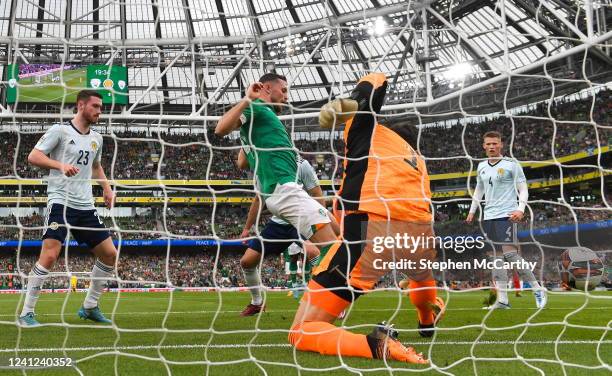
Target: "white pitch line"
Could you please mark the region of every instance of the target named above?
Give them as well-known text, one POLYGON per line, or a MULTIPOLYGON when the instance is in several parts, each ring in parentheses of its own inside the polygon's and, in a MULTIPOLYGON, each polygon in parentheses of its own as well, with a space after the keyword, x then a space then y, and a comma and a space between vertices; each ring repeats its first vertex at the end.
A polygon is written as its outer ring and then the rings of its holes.
MULTIPOLYGON (((113 314, 116 316, 121 316, 134 315, 138 316, 155 315, 205 314, 226 313, 239 313, 243 310, 221 310, 183 311, 173 311, 169 312, 165 311, 153 311, 131 312, 117 312, 113 314)), ((384 308, 366 308, 362 309, 352 309, 351 312, 383 312, 394 311, 403 312, 414 311, 413 308, 404 309, 384 308)), ((488 312, 480 308, 450 308, 445 311, 481 311, 484 313, 488 312)), ((72 312, 63 313, 37 313, 36 316, 68 316, 72 315, 72 312)), ((266 313, 293 313, 297 310, 270 310, 266 309, 266 313)), ((574 311, 577 308, 551 308, 544 308, 543 311, 554 310, 574 311)), ((581 311, 588 310, 610 310, 610 307, 593 307, 589 308, 582 308, 581 311)), ((532 308, 512 308, 512 310, 531 311, 538 310, 534 307, 532 308)), ((16 314, 0 314, 0 317, 16 317, 16 314)))
MULTIPOLYGON (((64 352, 112 351, 148 350, 167 349, 184 349, 207 348, 221 349, 238 348, 290 348, 291 344, 271 343, 266 344, 210 344, 212 345, 199 344, 161 345, 162 346, 152 345, 122 346, 113 347, 109 346, 91 347, 53 348, 26 348, 20 349, 8 348, 0 349, 0 353, 43 352, 64 352)), ((484 345, 531 344, 535 345, 544 344, 612 344, 612 340, 605 340, 601 341, 591 340, 567 340, 555 341, 551 340, 533 341, 525 341, 527 340, 515 341, 507 340, 505 341, 478 341, 478 345, 484 345)), ((431 342, 419 341, 417 342, 405 342, 404 345, 473 345, 475 341, 451 341, 431 342)))

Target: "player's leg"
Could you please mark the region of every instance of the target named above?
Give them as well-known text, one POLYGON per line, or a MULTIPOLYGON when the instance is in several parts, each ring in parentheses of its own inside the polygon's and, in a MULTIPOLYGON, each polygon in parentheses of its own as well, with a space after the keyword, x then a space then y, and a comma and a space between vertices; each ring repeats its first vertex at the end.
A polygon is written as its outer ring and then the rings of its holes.
MULTIPOLYGON (((487 243, 490 245, 491 251, 489 258, 495 265, 501 265, 503 261, 502 243, 504 238, 504 232, 499 232, 499 220, 485 220, 483 223, 483 231, 485 235, 487 243)), ((507 270, 501 268, 493 268, 491 272, 493 282, 496 292, 496 303, 484 308, 495 309, 505 309, 510 308, 507 292, 508 286, 508 277, 507 270)))
MULTIPOLYGON (((408 293, 411 303, 415 306, 417 313, 417 325, 419 329, 419 334, 423 337, 432 337, 435 332, 435 325, 441 318, 445 309, 444 301, 437 296, 437 286, 431 270, 421 266, 421 261, 434 261, 436 257, 436 252, 432 245, 428 247, 423 240, 417 249, 402 250, 396 248, 383 250, 383 252, 375 255, 382 261, 390 261, 401 260, 412 261, 414 266, 404 271, 410 281, 400 281, 400 288, 408 288, 408 293)), ((376 222, 372 220, 374 216, 370 214, 371 220, 368 229, 368 238, 376 236, 390 236, 395 238, 397 234, 411 238, 429 239, 434 238, 433 226, 429 223, 399 222, 392 222, 391 226, 386 225, 385 219, 378 217, 376 222)))
POLYGON ((537 308, 541 308, 545 307, 547 301, 545 289, 543 289, 537 280, 532 270, 524 266, 526 263, 523 257, 519 255, 519 250, 517 234, 517 225, 508 220, 504 221, 497 221, 498 233, 502 233, 504 234, 502 250, 503 252, 503 259, 507 262, 513 263, 515 265, 519 265, 516 270, 523 281, 529 282, 533 289, 537 308))
POLYGON ((321 258, 320 251, 318 247, 317 247, 309 241, 305 241, 301 244, 303 244, 303 249, 305 256, 306 261, 304 265, 308 265, 310 270, 319 265, 321 258))
POLYGON ((435 325, 441 318, 444 312, 445 305, 441 298, 437 297, 437 287, 433 275, 421 280, 416 280, 410 279, 409 284, 409 295, 411 303, 415 306, 417 313, 418 326, 419 330, 419 335, 423 337, 432 337, 435 332, 435 325))
POLYGON ((513 281, 513 287, 515 290, 515 296, 517 297, 521 297, 521 282, 518 274, 516 270, 513 270, 512 283, 513 281))
POLYGON ((54 204, 47 208, 47 217, 45 223, 41 253, 37 262, 29 273, 24 304, 19 320, 20 324, 26 326, 35 326, 39 325, 34 316, 35 307, 39 296, 40 290, 48 276, 49 272, 52 268, 60 254, 62 245, 66 238, 68 233, 65 225, 68 213, 63 205, 54 204))
POLYGON ((49 272, 55 263, 61 252, 62 242, 52 238, 48 238, 43 240, 41 253, 37 262, 29 273, 24 302, 19 321, 23 326, 35 326, 39 325, 35 318, 35 308, 39 297, 40 291, 44 283, 48 276, 49 272))
POLYGON ((102 313, 99 308, 99 300, 106 285, 113 275, 118 252, 108 231, 99 217, 96 210, 84 210, 79 213, 78 229, 73 229, 72 232, 76 240, 80 243, 86 243, 96 258, 90 276, 90 283, 88 292, 81 308, 78 312, 79 317, 102 323, 112 323, 102 313))
POLYGON ((252 239, 248 242, 248 247, 241 259, 240 263, 242 268, 246 283, 251 294, 251 301, 241 313, 240 316, 251 316, 259 313, 265 309, 264 300, 261 293, 261 276, 259 266, 264 253, 270 255, 282 253, 293 241, 299 237, 295 229, 290 225, 282 225, 271 221, 266 224, 259 237, 252 239))
POLYGON ((298 255, 293 253, 290 257, 289 267, 291 288, 294 288, 298 286, 298 280, 297 282, 298 272, 298 255))
POLYGON ((335 242, 337 241, 337 236, 336 236, 332 226, 330 223, 321 223, 315 227, 316 229, 313 235, 308 239, 312 244, 317 246, 320 250, 319 259, 320 260, 324 259, 327 253, 335 242))
POLYGON ((370 290, 386 271, 378 270, 368 266, 371 262, 371 257, 362 257, 371 254, 361 232, 362 221, 367 219, 367 215, 358 214, 345 217, 345 233, 348 243, 337 243, 332 246, 316 271, 308 286, 308 290, 301 302, 293 322, 289 337, 289 342, 299 350, 318 352, 325 355, 334 355, 392 359, 414 363, 427 363, 424 359, 411 348, 406 348, 397 339, 397 333, 387 327, 379 326, 369 335, 357 334, 335 326, 332 323, 349 305, 365 291, 370 290), (352 278, 353 274, 359 270, 362 278, 352 278))
MULTIPOLYGON (((420 355, 416 353, 413 348, 403 346, 397 339, 397 333, 384 325, 379 325, 368 335, 354 333, 332 324, 336 319, 351 303, 335 294, 335 290, 330 290, 311 279, 309 283, 309 290, 302 299, 288 336, 289 341, 297 350, 315 352, 326 355, 352 356, 373 359, 392 359, 406 362, 424 364, 428 362, 420 355)), ((323 275, 329 272, 324 270, 323 275)))
POLYGON ((307 255, 302 258, 304 259, 303 266, 303 280, 305 285, 307 285, 311 278, 312 268, 312 266, 309 261, 305 260, 307 259, 307 255))
POLYGON ((247 248, 240 261, 240 265, 244 276, 246 285, 251 295, 251 300, 245 309, 241 312, 240 316, 250 316, 259 313, 263 308, 263 298, 261 292, 261 277, 259 269, 259 266, 261 258, 261 248, 253 244, 253 239, 250 242, 251 247, 247 248), (260 249, 258 251, 252 248, 260 249))
MULTIPOLYGON (((361 249, 358 244, 351 246, 345 243, 335 243, 322 261, 308 285, 308 289, 301 301, 293 321, 288 341, 299 350, 318 352, 322 354, 338 354, 346 356, 356 356, 368 358, 373 358, 375 352, 371 349, 366 336, 349 332, 332 324, 341 312, 349 306, 355 297, 354 291, 348 287, 347 274, 346 269, 355 265, 361 249), (351 248, 357 257, 349 257, 351 248)), ((351 234, 346 234, 351 239, 351 234)), ((358 239, 362 238, 360 233, 358 239)))
POLYGON ((294 242, 288 247, 287 251, 290 258, 289 270, 291 274, 291 290, 288 295, 298 299, 302 296, 304 289, 310 278, 310 272, 314 264, 315 267, 318 263, 318 258, 319 252, 318 248, 306 240, 303 244, 304 250, 300 242, 294 242), (298 263, 301 257, 302 261, 302 282, 297 282, 298 263), (310 254, 310 260, 308 260, 308 255, 305 255, 304 252, 310 254), (295 273, 295 277, 293 277, 293 273, 295 273))

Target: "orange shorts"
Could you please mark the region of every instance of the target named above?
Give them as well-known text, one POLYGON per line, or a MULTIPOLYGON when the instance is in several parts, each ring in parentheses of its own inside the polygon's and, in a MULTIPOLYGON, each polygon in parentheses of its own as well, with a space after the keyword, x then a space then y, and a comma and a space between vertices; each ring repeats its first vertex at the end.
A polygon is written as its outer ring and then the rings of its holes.
POLYGON ((432 271, 421 265, 421 260, 434 260, 436 256, 433 223, 419 223, 393 220, 389 221, 384 217, 370 213, 353 213, 345 216, 342 240, 332 246, 319 266, 314 270, 312 279, 309 285, 309 291, 303 298, 331 314, 337 314, 362 294, 373 289, 378 281, 386 274, 395 271, 400 272, 417 281, 432 279, 432 271))

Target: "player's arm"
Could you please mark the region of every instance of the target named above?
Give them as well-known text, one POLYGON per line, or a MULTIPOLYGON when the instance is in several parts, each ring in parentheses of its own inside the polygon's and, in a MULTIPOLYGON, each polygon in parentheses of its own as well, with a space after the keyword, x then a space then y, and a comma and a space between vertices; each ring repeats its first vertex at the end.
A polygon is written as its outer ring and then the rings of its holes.
POLYGON ((79 172, 78 168, 74 166, 69 164, 65 164, 50 158, 42 151, 34 147, 28 156, 28 162, 33 165, 40 168, 47 169, 53 169, 58 170, 62 172, 68 177, 74 176, 79 172))
POLYGON ((257 219, 260 206, 260 201, 259 196, 256 195, 253 200, 250 207, 245 225, 242 232, 240 236, 243 239, 248 237, 251 229, 255 223, 257 219))
POLYGON ((509 219, 514 222, 520 222, 523 218, 529 195, 528 192, 528 187, 525 175, 519 163, 515 161, 514 175, 516 187, 518 194, 519 201, 517 210, 513 211, 509 216, 509 219))
POLYGON ((92 167, 92 177, 103 189, 103 196, 105 204, 110 210, 114 204, 115 196, 111 186, 106 176, 103 168, 100 161, 94 160, 92 167))
POLYGON ((240 149, 240 151, 238 155, 237 161, 236 163, 238 168, 243 170, 247 170, 249 169, 249 165, 248 160, 244 151, 244 149, 240 149))
POLYGON ((474 219, 475 213, 479 206, 481 201, 484 194, 484 186, 482 180, 478 173, 477 178, 477 184, 472 197, 472 201, 468 216, 467 215, 466 222, 471 224, 474 219))
POLYGON ((215 134, 218 136, 224 136, 229 134, 233 131, 238 129, 245 123, 247 119, 241 117, 245 109, 249 107, 252 101, 259 98, 264 84, 257 82, 252 84, 251 84, 247 90, 246 95, 242 100, 235 105, 219 119, 215 129, 215 134))
POLYGON ((336 99, 322 106, 319 116, 319 125, 324 129, 330 129, 335 126, 339 126, 354 117, 355 113, 358 109, 358 102, 355 100, 342 98, 344 99, 336 99))
POLYGON ((378 113, 382 104, 386 89, 387 80, 384 74, 380 73, 370 73, 359 80, 356 86, 351 93, 350 98, 336 99, 324 105, 321 109, 319 117, 319 123, 322 128, 328 129, 346 122, 354 117, 357 111, 373 111, 378 113), (384 87, 385 90, 376 92, 380 87, 384 87))
POLYGON ((516 183, 516 187, 518 192, 519 202, 517 210, 510 213, 509 219, 514 222, 518 222, 523 219, 524 213, 528 199, 529 194, 528 193, 528 187, 526 182, 516 183))
POLYGON ((54 125, 46 131, 44 135, 39 140, 28 156, 28 162, 33 165, 45 169, 54 169, 60 171, 69 177, 76 175, 80 171, 77 167, 54 160, 47 156, 60 144, 63 134, 63 132, 60 125, 54 125))

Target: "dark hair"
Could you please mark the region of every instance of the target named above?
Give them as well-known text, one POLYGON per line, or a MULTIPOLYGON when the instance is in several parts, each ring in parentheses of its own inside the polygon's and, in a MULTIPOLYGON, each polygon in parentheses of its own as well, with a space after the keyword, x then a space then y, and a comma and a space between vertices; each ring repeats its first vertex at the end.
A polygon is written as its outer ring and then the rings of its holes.
POLYGON ((484 134, 483 139, 486 138, 497 138, 501 140, 502 138, 500 133, 496 131, 489 131, 484 134))
POLYGON ((277 80, 281 80, 287 82, 287 78, 285 76, 274 73, 267 73, 262 76, 261 77, 259 80, 260 83, 264 83, 273 81, 277 80))
POLYGON ((94 90, 85 89, 78 92, 76 102, 83 101, 88 101, 91 96, 96 97, 102 100, 103 99, 102 95, 98 92, 94 90))

